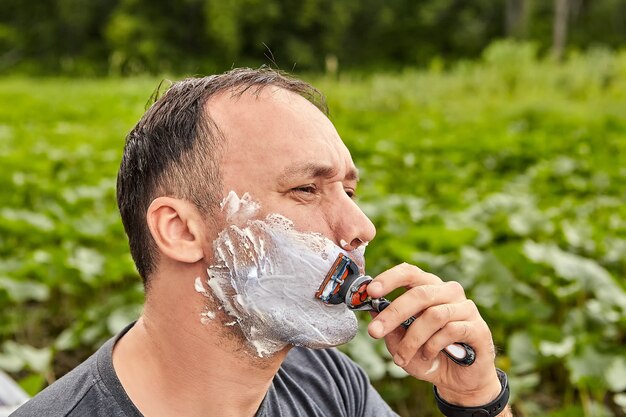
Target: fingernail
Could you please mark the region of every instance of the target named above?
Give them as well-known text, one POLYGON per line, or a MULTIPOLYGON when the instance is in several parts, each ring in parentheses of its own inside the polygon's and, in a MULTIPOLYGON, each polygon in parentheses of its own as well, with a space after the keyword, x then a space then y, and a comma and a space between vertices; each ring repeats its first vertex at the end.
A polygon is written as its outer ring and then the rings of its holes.
POLYGON ((393 358, 394 362, 399 366, 402 367, 405 365, 405 361, 404 360, 400 355, 396 353, 393 358))
POLYGON ((383 335, 384 331, 384 326, 380 321, 374 320, 369 325, 370 334, 371 334, 376 337, 380 337, 383 335))
POLYGON ((368 288, 368 292, 373 292, 378 293, 382 292, 383 288, 382 284, 379 282, 374 281, 369 284, 367 288, 368 288))

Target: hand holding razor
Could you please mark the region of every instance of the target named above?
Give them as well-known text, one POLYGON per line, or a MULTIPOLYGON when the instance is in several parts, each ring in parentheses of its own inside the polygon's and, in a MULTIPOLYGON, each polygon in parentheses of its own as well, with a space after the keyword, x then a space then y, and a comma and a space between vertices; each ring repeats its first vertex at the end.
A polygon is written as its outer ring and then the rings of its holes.
MULTIPOLYGON (((360 275, 356 264, 346 255, 340 254, 336 260, 314 296, 327 304, 336 304, 345 303, 351 310, 372 311, 381 312, 391 303, 386 298, 371 298, 367 292, 367 286, 373 279, 366 275, 360 275)), ((472 347, 464 343, 458 342, 447 346, 442 351, 453 361, 462 366, 469 366, 475 361, 476 355, 472 347)), ((411 316, 400 325, 404 328, 408 328, 417 318, 411 316)))

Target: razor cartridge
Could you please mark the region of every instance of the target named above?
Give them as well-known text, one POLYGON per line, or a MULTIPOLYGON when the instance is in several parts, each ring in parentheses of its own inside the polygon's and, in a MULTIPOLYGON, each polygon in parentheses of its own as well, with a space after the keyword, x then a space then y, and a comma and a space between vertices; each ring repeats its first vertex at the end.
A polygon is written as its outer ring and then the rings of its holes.
POLYGON ((345 301, 345 296, 348 290, 349 284, 359 275, 358 268, 354 262, 347 256, 340 254, 335 261, 315 295, 315 297, 327 304, 339 304, 345 301), (347 279, 349 281, 348 285, 344 285, 347 279))
MULTIPOLYGON (((386 298, 371 298, 367 292, 367 286, 373 279, 366 275, 360 275, 358 267, 349 257, 340 253, 315 294, 316 298, 327 304, 337 304, 344 303, 352 310, 372 311, 381 312, 391 303, 386 298)), ((474 363, 476 357, 474 349, 470 346, 464 343, 457 342, 450 345, 442 350, 451 360, 462 366, 468 366, 474 363)), ((406 329, 417 319, 411 316, 400 325, 406 329)))

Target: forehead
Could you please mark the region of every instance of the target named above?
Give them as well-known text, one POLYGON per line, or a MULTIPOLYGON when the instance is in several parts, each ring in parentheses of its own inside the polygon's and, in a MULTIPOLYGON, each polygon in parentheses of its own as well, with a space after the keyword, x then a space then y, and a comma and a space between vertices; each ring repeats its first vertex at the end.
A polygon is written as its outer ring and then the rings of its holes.
POLYGON ((257 93, 249 91, 242 94, 223 93, 211 99, 207 105, 207 110, 226 139, 226 145, 222 163, 224 179, 236 169, 243 169, 257 175, 275 176, 295 166, 325 166, 335 171, 339 175, 345 175, 354 168, 350 154, 331 122, 320 110, 307 100, 295 93, 276 87, 265 87, 257 93))

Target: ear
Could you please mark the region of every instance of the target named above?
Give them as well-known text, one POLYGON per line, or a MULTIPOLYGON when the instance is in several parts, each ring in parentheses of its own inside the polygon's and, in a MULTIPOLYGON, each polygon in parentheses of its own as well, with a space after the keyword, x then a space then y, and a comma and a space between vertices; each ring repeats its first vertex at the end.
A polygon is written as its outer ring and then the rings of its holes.
POLYGON ((195 263, 204 258, 202 239, 204 227, 200 214, 193 204, 184 200, 168 197, 157 197, 150 205, 147 211, 147 223, 153 238, 162 254, 176 261, 186 263, 195 263))

